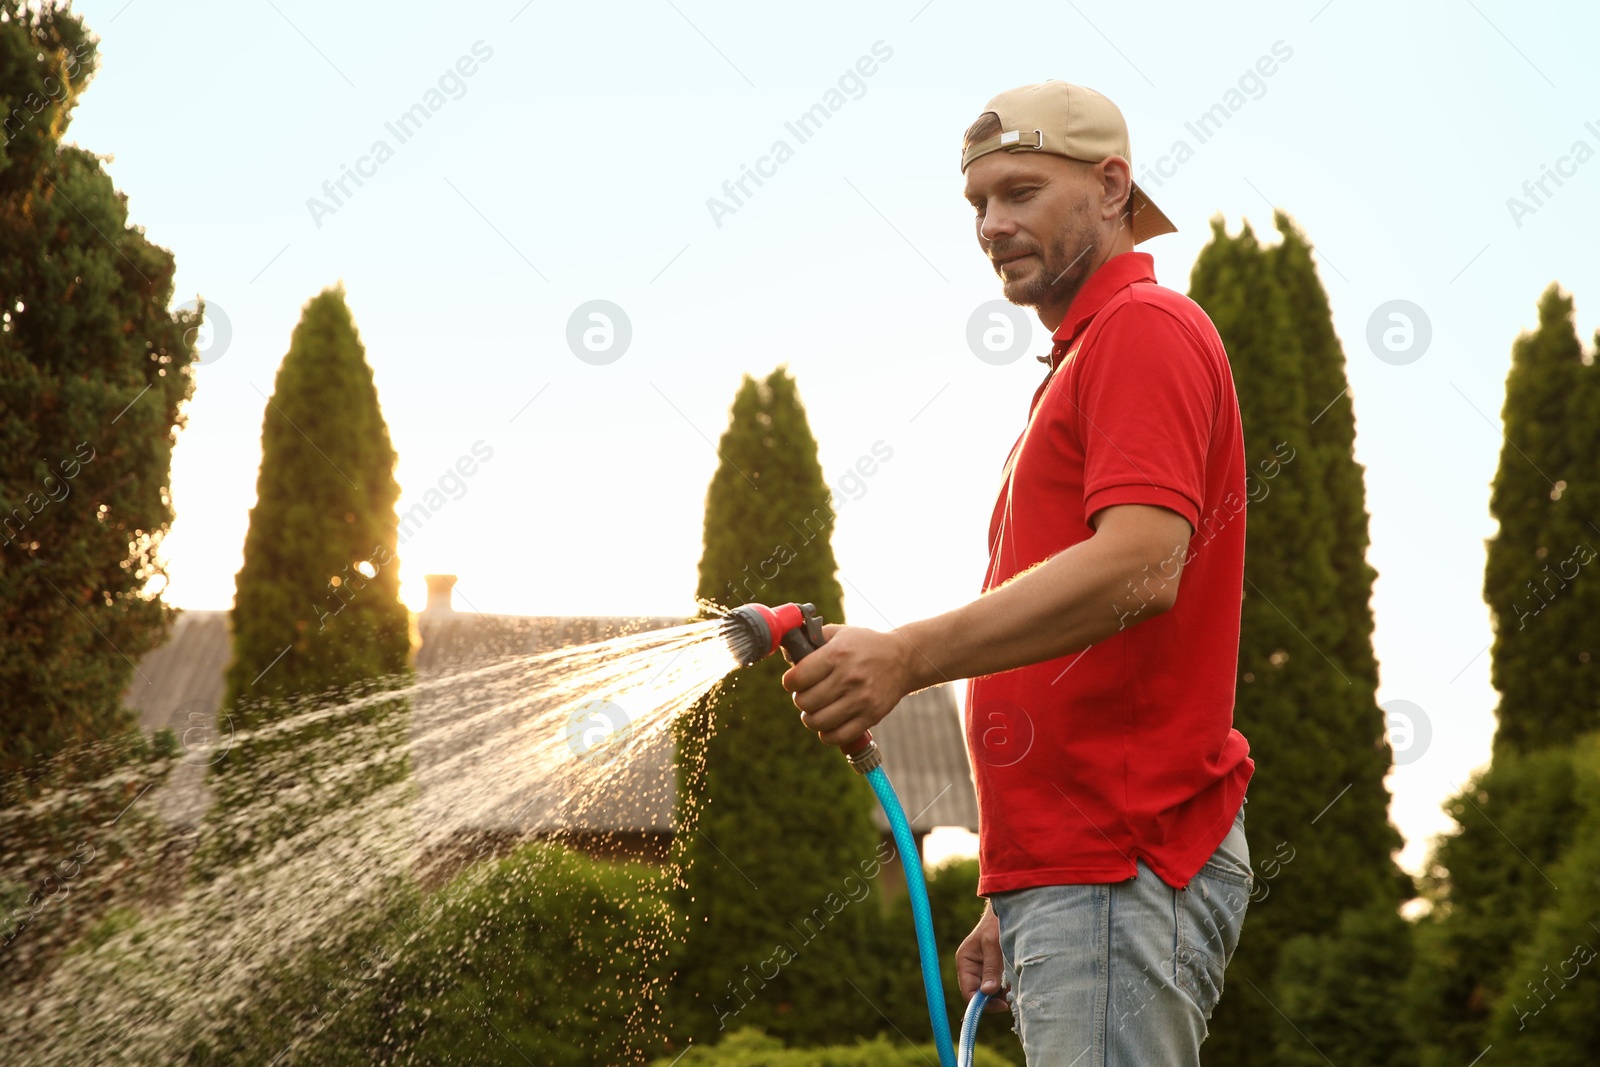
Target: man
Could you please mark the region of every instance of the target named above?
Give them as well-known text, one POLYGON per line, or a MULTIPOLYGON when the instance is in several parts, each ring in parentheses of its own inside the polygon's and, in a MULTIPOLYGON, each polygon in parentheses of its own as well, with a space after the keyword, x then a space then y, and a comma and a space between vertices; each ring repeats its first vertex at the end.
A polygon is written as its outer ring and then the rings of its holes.
POLYGON ((829 626, 827 643, 783 676, 805 725, 830 745, 846 745, 883 718, 908 693, 949 679, 969 678, 965 723, 980 808, 980 892, 988 906, 958 954, 962 994, 1009 992, 990 1008, 1010 1011, 1030 1065, 1194 1066, 1236 944, 1252 882, 1242 807, 1254 765, 1232 719, 1243 580, 1245 461, 1236 395, 1224 349, 1210 318, 1187 297, 1156 284, 1151 257, 1133 246, 1176 228, 1131 180, 1127 128, 1116 105, 1089 89, 1052 80, 997 95, 965 136, 962 165, 979 241, 1013 303, 1033 308, 1054 337, 1048 372, 1005 467, 990 527, 990 561, 981 597, 961 608, 884 633, 858 627, 829 626))

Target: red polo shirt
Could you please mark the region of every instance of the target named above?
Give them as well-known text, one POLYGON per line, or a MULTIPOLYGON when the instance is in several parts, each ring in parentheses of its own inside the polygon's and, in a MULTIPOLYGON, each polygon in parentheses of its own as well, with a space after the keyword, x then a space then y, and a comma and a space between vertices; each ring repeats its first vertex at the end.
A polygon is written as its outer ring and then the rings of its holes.
POLYGON ((1206 313, 1186 296, 1156 285, 1150 255, 1132 251, 1113 257, 1085 282, 1055 334, 1049 374, 1034 395, 1028 422, 1006 462, 989 533, 991 552, 985 591, 1093 535, 1092 515, 1118 504, 1158 505, 1184 516, 1193 530, 1174 608, 1163 614, 1131 620, 1126 628, 1079 653, 970 681, 966 725, 980 811, 980 895, 1040 885, 1116 882, 1134 877, 1138 858, 1171 886, 1184 888, 1230 830, 1254 768, 1245 738, 1232 727, 1245 547, 1246 465, 1233 375, 1220 339, 1206 313))

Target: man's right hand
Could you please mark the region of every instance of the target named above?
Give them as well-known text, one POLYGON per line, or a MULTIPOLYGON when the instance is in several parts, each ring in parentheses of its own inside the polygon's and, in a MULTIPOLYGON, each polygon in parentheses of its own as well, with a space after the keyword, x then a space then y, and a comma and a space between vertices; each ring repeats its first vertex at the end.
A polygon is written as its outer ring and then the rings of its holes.
POLYGON ((1000 946, 998 921, 991 907, 986 904, 984 912, 974 929, 963 941, 957 952, 958 979, 963 1000, 968 1002, 979 989, 992 998, 985 1010, 991 1012, 1010 1010, 1002 989, 1003 959, 1000 946))

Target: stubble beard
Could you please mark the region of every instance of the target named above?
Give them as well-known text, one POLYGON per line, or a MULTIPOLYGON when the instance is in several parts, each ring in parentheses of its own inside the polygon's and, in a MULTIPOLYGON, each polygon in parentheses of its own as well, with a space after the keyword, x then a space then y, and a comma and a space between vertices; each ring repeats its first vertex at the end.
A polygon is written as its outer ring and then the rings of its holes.
POLYGON ((1005 298, 1015 305, 1037 309, 1048 306, 1066 307, 1087 278, 1100 253, 1098 231, 1090 224, 1073 233, 1064 233, 1050 246, 1044 255, 1034 254, 1037 260, 1023 277, 1007 279, 1003 270, 999 268, 1005 298))

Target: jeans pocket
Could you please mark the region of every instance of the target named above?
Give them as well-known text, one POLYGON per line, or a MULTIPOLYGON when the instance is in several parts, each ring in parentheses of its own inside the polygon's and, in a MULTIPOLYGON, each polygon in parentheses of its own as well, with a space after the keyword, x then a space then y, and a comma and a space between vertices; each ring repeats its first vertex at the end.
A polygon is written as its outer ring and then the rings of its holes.
POLYGON ((1248 850, 1241 825, 1237 820, 1228 837, 1196 875, 1185 890, 1178 893, 1179 956, 1177 970, 1180 985, 1192 996, 1205 1017, 1209 1020, 1224 988, 1223 976, 1237 946, 1253 882, 1248 850))
POLYGON ((1179 892, 1179 936, 1177 973, 1180 984, 1195 1001, 1204 1016, 1209 1019, 1224 989, 1224 972, 1236 949, 1249 896, 1247 886, 1231 880, 1218 879, 1201 872, 1192 879, 1187 890, 1179 892))

